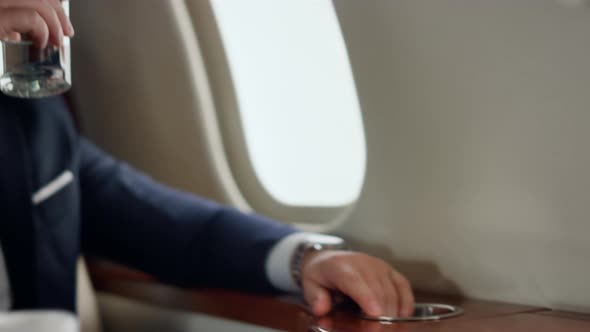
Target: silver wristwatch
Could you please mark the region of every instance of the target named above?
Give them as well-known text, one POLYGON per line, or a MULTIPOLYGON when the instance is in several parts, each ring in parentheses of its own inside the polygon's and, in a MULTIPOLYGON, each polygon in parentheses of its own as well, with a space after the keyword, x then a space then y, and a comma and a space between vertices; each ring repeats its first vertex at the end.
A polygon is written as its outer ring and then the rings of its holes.
POLYGON ((343 239, 333 236, 317 234, 312 234, 297 246, 291 260, 291 274, 297 285, 301 288, 302 286, 302 264, 305 258, 308 253, 329 250, 349 250, 349 247, 345 243, 343 239))

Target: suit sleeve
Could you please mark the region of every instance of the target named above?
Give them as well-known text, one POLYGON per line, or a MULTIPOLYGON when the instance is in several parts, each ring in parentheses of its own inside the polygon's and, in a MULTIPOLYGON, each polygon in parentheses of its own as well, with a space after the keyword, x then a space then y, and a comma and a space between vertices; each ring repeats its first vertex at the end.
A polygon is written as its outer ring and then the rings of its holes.
POLYGON ((234 209, 170 188, 158 183, 129 166, 109 156, 83 138, 80 143, 80 176, 82 219, 82 245, 84 253, 106 258, 146 272, 167 282, 182 286, 223 287, 251 291, 276 291, 268 279, 265 269, 266 259, 273 246, 285 237, 297 231, 293 228, 255 214, 245 214, 234 209))

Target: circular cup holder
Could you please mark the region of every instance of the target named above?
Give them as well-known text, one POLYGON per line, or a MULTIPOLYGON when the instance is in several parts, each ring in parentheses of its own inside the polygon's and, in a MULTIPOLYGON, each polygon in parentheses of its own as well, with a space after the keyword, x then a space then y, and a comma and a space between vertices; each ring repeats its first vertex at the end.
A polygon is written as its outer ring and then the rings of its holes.
POLYGON ((426 303, 415 303, 415 310, 413 315, 409 317, 376 316, 370 316, 363 313, 360 314, 361 318, 383 322, 398 322, 421 321, 429 321, 445 319, 455 317, 463 314, 463 309, 457 306, 444 304, 426 303))

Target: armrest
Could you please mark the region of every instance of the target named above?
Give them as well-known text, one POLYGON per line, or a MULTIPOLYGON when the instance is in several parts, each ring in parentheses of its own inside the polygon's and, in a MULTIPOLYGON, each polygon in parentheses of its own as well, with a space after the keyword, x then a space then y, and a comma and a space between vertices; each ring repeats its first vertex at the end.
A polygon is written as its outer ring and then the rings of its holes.
MULTIPOLYGON (((434 302, 459 305, 465 309, 465 314, 460 317, 433 323, 408 323, 388 325, 362 320, 352 314, 345 312, 338 312, 322 319, 317 319, 311 316, 300 298, 292 296, 265 296, 218 289, 182 289, 166 285, 143 273, 102 261, 90 261, 88 267, 96 289, 101 292, 116 295, 168 309, 210 315, 285 331, 308 331, 314 326, 328 325, 331 332, 341 332, 350 330, 361 331, 389 331, 388 326, 406 326, 407 331, 427 331, 434 327, 447 327, 457 331, 467 331, 475 327, 496 326, 507 327, 502 331, 527 331, 531 330, 542 331, 536 324, 537 320, 552 320, 554 329, 555 324, 570 327, 571 323, 567 319, 540 315, 551 311, 540 307, 483 301, 428 294, 417 294, 419 302, 434 302)), ((590 321, 583 327, 590 329, 590 321)))

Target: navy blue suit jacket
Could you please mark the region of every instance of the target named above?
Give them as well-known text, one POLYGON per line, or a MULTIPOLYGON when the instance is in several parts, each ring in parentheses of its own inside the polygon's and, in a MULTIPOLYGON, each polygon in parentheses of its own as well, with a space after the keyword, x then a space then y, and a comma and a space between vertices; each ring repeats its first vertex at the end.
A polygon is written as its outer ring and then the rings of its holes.
POLYGON ((76 261, 81 253, 101 256, 144 271, 172 284, 183 286, 206 286, 231 288, 254 291, 273 291, 266 276, 264 266, 268 252, 277 241, 296 230, 257 215, 247 215, 230 208, 164 186, 109 156, 78 135, 60 97, 41 100, 21 100, 0 95, 0 243, 4 253, 12 291, 14 309, 33 308, 54 308, 75 311, 76 261), (33 204, 31 198, 34 193, 66 170, 70 170, 75 176, 74 181, 40 204, 33 204))

